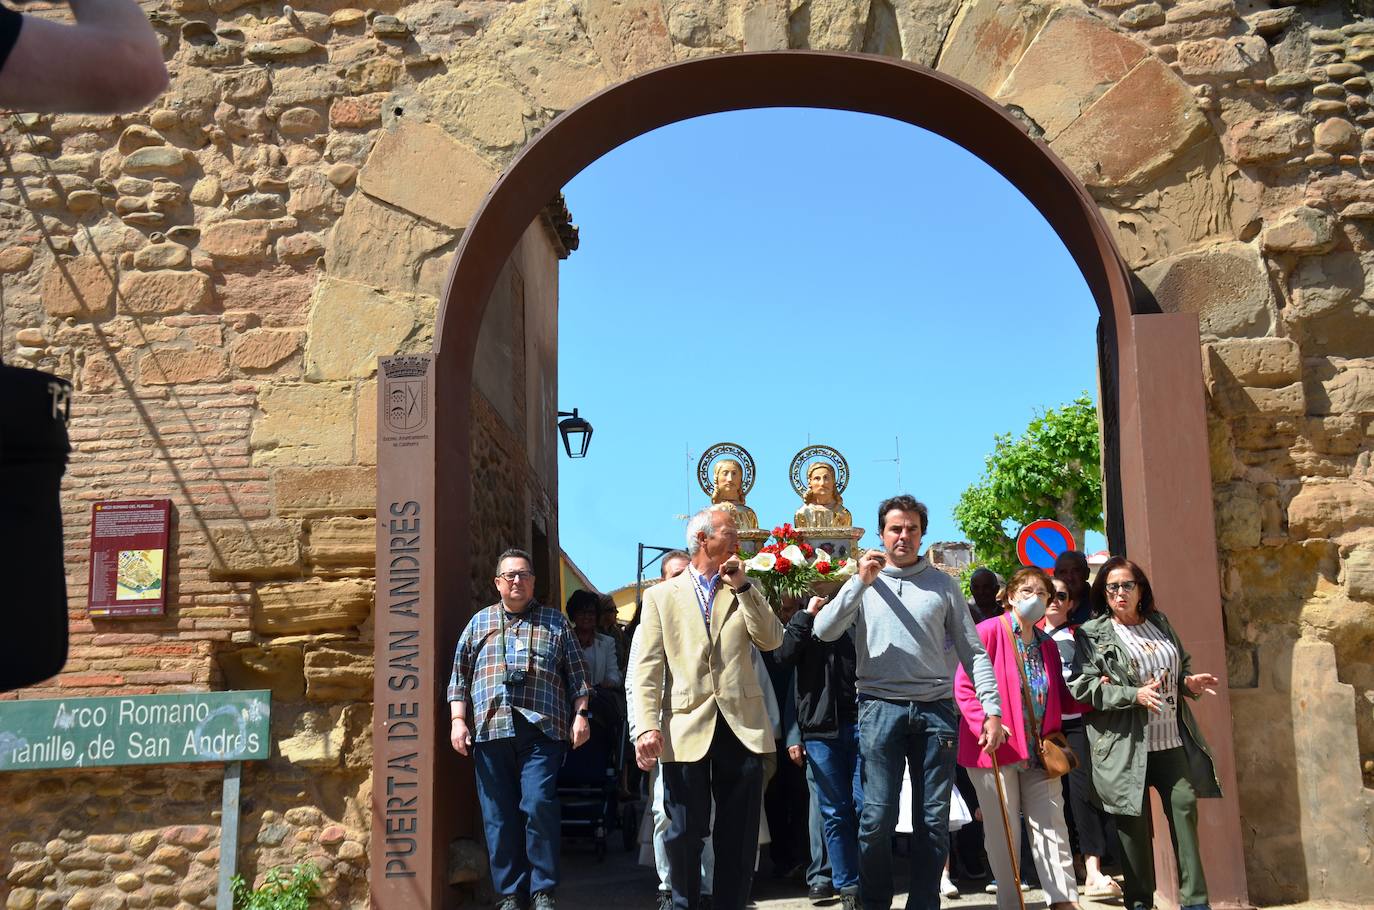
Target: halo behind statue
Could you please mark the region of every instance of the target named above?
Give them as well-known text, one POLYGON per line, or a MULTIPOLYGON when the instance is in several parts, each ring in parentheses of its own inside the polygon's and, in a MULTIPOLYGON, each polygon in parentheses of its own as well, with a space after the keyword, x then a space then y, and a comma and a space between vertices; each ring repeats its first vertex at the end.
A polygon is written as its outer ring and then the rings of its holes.
POLYGON ((751 490, 755 479, 755 464, 750 454, 741 445, 731 442, 722 442, 713 445, 706 450, 700 458, 697 470, 699 485, 708 498, 713 498, 715 491, 714 466, 717 461, 726 458, 739 462, 742 469, 740 495, 742 500, 746 498, 751 490))
POLYGON ((823 445, 812 445, 801 450, 793 458, 790 467, 790 478, 795 491, 804 496, 808 488, 806 476, 814 463, 818 461, 828 464, 835 473, 835 487, 837 495, 842 495, 848 483, 849 473, 847 462, 839 452, 831 447, 823 445))

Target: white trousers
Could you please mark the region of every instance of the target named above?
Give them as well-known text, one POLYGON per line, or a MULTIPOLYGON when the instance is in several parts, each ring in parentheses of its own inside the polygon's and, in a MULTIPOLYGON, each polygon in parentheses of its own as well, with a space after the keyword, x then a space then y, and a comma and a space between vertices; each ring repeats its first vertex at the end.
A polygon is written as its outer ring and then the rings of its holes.
POLYGON ((1064 816, 1062 784, 1058 778, 1048 778, 1041 769, 1031 769, 1024 762, 1000 768, 1011 831, 1011 852, 1001 817, 996 783, 992 769, 968 768, 969 775, 977 793, 982 813, 987 856, 998 885, 997 910, 1019 910, 1018 883, 1012 869, 1012 856, 1020 857, 1020 816, 1024 815, 1031 842, 1030 846, 1047 903, 1076 902, 1077 896, 1070 845, 1064 816))

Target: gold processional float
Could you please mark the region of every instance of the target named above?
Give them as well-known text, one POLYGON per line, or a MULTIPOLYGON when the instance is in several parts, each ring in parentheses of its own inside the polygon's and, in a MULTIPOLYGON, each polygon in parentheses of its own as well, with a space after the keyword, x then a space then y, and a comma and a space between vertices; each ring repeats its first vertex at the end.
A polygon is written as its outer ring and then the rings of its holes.
POLYGON ((706 449, 698 463, 698 482, 715 509, 732 513, 739 531, 740 551, 748 573, 764 590, 775 610, 788 600, 802 600, 811 595, 831 596, 857 570, 858 543, 865 529, 853 527, 851 512, 844 507, 842 496, 849 479, 849 464, 834 447, 811 444, 794 455, 789 470, 792 486, 803 501, 791 521, 768 529, 760 528, 756 512, 745 503, 756 479, 755 462, 746 449, 737 443, 721 442, 706 449))

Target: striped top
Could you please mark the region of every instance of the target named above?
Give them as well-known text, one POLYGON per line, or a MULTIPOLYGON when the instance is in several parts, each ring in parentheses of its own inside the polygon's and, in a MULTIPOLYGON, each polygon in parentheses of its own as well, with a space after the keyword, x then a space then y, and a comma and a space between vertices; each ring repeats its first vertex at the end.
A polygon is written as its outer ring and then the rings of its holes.
POLYGON ((1146 733, 1147 750, 1152 752, 1181 747, 1182 743, 1178 727, 1177 704, 1180 668, 1180 655, 1172 640, 1152 623, 1143 622, 1133 626, 1117 623, 1112 624, 1137 676, 1144 683, 1159 676, 1163 682, 1157 690, 1162 702, 1160 713, 1149 712, 1146 733))

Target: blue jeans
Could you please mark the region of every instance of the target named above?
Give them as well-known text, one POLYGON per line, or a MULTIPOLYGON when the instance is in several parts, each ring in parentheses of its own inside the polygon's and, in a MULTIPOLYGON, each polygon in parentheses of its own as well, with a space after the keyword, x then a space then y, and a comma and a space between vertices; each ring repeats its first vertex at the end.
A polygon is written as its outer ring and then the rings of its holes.
POLYGON ((549 738, 517 713, 515 719, 516 736, 475 744, 477 791, 482 812, 493 885, 498 896, 521 895, 553 890, 559 882, 559 849, 561 834, 561 807, 557 797, 556 781, 567 743, 549 738))
POLYGON ((825 886, 832 886, 832 871, 827 848, 823 821, 812 764, 808 761, 805 767, 805 772, 808 788, 808 838, 811 859, 806 869, 805 878, 808 887, 825 886))
POLYGON ((841 725, 836 739, 809 739, 805 741, 809 772, 814 784, 813 792, 821 814, 834 887, 843 893, 859 891, 859 816, 864 799, 860 757, 858 728, 851 724, 841 725))
POLYGON ((863 803, 859 826, 861 897, 865 910, 890 910, 893 896, 892 847, 904 769, 909 762, 913 804, 911 813, 913 825, 907 910, 938 910, 940 905, 939 884, 948 851, 948 820, 956 753, 956 713, 951 700, 900 704, 865 698, 859 704, 859 748, 862 761, 863 803))

